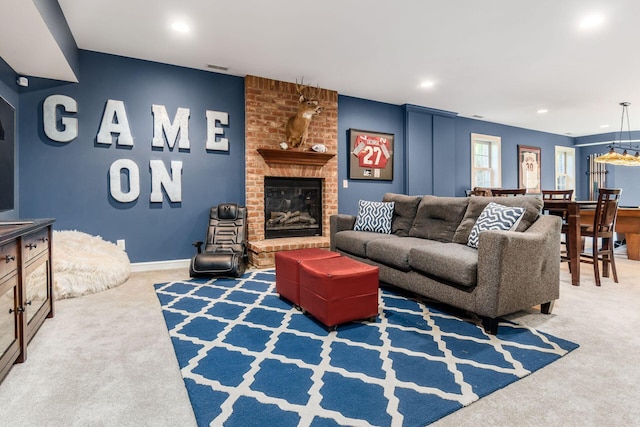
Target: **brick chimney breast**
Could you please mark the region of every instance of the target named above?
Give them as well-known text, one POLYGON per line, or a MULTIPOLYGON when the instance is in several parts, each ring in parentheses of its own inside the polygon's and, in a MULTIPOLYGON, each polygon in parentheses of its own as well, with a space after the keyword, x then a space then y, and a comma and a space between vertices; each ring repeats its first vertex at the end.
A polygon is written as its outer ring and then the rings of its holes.
MULTIPOLYGON (((248 234, 250 262, 257 267, 273 267, 275 252, 282 250, 289 250, 314 247, 329 248, 329 216, 338 213, 338 160, 336 155, 322 166, 290 164, 267 164, 257 150, 261 148, 279 149, 279 144, 285 140, 285 126, 289 117, 296 114, 299 101, 295 83, 290 83, 253 76, 245 76, 245 164, 246 204, 248 212, 248 234), (264 224, 264 176, 323 178, 322 202, 322 224, 323 236, 311 237, 271 239, 265 241, 264 224)), ((319 89, 316 94, 322 108, 322 112, 314 116, 308 131, 308 139, 303 149, 308 150, 315 144, 324 144, 331 153, 338 153, 338 125, 337 121, 338 93, 327 89, 319 89)))

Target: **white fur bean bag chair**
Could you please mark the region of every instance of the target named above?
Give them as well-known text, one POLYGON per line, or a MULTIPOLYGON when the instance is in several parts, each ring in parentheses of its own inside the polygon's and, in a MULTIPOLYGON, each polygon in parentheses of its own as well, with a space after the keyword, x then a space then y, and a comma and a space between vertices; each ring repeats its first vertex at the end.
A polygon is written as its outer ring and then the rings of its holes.
MULTIPOLYGON (((99 236, 94 236, 78 231, 54 231, 52 243, 54 290, 54 299, 71 298, 103 291, 120 285, 126 281, 130 274, 130 262, 126 253, 114 244, 104 240, 99 236)), ((43 270, 39 269, 33 273, 34 286, 29 288, 36 294, 28 296, 37 299, 47 295, 37 295, 44 290, 42 286, 36 285, 45 277, 36 277, 39 275, 43 276, 43 270)))

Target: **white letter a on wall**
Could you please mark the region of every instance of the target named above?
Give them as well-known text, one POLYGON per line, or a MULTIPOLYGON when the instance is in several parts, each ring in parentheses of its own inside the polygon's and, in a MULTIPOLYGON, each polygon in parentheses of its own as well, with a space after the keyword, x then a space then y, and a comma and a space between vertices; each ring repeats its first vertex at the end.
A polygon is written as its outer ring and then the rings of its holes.
POLYGON ((109 99, 106 105, 99 131, 96 138, 97 143, 112 145, 112 135, 116 133, 117 144, 125 146, 133 146, 133 138, 131 133, 125 108, 123 101, 109 99))

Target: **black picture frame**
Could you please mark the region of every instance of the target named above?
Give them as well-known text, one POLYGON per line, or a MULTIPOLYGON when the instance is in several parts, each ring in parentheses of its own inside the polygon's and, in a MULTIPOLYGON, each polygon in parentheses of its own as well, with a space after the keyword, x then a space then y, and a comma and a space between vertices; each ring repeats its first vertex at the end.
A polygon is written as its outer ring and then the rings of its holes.
POLYGON ((349 151, 349 178, 361 180, 380 180, 393 181, 393 166, 394 134, 385 133, 355 129, 348 129, 349 151))
POLYGON ((518 188, 525 188, 527 194, 541 194, 541 147, 518 145, 518 180, 519 184, 518 188))

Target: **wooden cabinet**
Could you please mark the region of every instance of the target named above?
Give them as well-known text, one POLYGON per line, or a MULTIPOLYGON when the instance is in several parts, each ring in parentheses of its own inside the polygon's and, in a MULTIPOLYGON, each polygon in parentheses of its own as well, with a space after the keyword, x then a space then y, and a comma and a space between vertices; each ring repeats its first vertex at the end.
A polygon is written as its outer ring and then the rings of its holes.
POLYGON ((21 363, 27 360, 27 345, 46 318, 54 317, 53 283, 51 255, 51 244, 53 219, 38 220, 8 223, 0 221, 0 382, 7 375, 13 363, 21 363))
POLYGON ((0 246, 0 355, 0 381, 7 374, 11 366, 18 358, 20 354, 19 327, 17 310, 19 306, 18 301, 18 273, 17 262, 18 258, 15 254, 15 250, 16 244, 14 242, 0 246))

